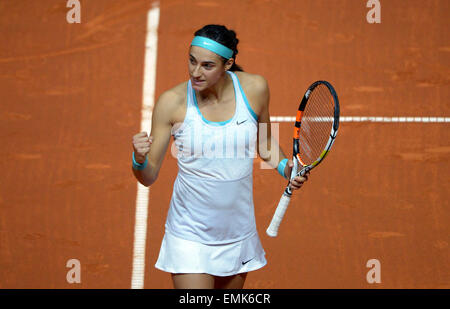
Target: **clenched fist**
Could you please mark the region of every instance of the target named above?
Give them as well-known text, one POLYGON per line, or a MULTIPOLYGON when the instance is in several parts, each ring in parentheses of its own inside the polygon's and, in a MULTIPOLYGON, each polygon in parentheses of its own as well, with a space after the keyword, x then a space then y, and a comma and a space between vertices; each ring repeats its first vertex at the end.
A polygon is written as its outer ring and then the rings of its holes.
POLYGON ((153 138, 151 135, 150 138, 146 132, 141 132, 133 136, 133 147, 135 155, 135 158, 136 162, 141 164, 144 163, 150 150, 150 147, 152 143, 153 138))

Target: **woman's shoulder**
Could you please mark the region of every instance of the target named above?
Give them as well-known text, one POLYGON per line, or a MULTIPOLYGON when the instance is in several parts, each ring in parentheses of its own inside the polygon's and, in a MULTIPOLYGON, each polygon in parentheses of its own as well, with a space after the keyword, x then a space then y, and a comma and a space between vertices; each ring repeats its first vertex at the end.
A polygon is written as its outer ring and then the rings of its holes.
POLYGON ((235 73, 239 80, 239 81, 251 107, 258 117, 260 117, 262 111, 265 110, 268 104, 269 96, 269 89, 268 84, 265 78, 261 75, 257 74, 253 74, 239 71, 235 73))
POLYGON ((163 92, 159 97, 157 101, 154 109, 154 113, 156 113, 161 117, 172 123, 179 122, 179 118, 180 120, 184 114, 186 107, 186 92, 187 82, 183 82, 163 92))
POLYGON ((179 108, 179 107, 185 103, 186 99, 187 89, 186 91, 187 86, 187 82, 183 82, 163 92, 159 97, 156 104, 160 105, 160 108, 171 110, 179 108))
POLYGON ((160 100, 168 100, 172 102, 178 102, 183 100, 186 98, 187 90, 187 81, 185 81, 163 92, 160 96, 160 100))
POLYGON ((249 72, 236 71, 238 72, 234 72, 238 78, 243 88, 245 88, 249 90, 258 91, 265 90, 268 86, 268 85, 267 81, 264 76, 257 74, 247 73, 249 72))
POLYGON ((268 83, 265 77, 261 75, 238 71, 239 72, 234 72, 238 78, 245 93, 251 93, 257 95, 257 96, 268 93, 268 83))

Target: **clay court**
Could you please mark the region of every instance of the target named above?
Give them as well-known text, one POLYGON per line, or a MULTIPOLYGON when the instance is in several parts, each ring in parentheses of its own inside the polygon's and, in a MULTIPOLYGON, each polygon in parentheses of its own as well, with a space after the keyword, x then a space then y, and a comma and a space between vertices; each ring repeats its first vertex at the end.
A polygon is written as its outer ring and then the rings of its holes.
POLYGON ((449 246, 450 96, 450 2, 446 0, 423 1, 381 0, 381 23, 368 24, 366 0, 333 1, 317 0, 292 1, 272 0, 163 0, 158 3, 150 0, 81 0, 81 23, 68 24, 66 0, 1 0, 0 6, 0 288, 57 288, 61 289, 112 288, 172 288, 171 276, 154 268, 164 231, 164 225, 177 169, 176 160, 168 151, 157 181, 144 193, 131 172, 132 136, 141 131, 141 124, 151 112, 151 103, 164 91, 188 79, 187 52, 195 31, 207 23, 222 24, 236 31, 239 39, 237 62, 245 71, 264 76, 269 83, 271 94, 270 113, 279 129, 279 140, 285 153, 291 153, 293 123, 279 117, 293 117, 306 88, 314 81, 323 79, 333 83, 339 96, 342 119, 337 140, 326 160, 312 173, 308 182, 293 198, 277 238, 269 238, 265 232, 285 185, 285 180, 273 170, 260 169, 260 158, 254 160, 254 200, 257 225, 268 263, 265 267, 248 275, 245 288, 260 289, 359 288, 363 289, 450 288, 449 246), (72 259, 80 260, 81 283, 68 283, 66 262, 72 259), (381 283, 369 283, 365 277, 370 270, 365 263, 376 258, 381 264, 381 283), (148 217, 136 216, 138 190, 147 196, 148 217), (145 228, 143 235, 135 232, 138 222, 145 228), (148 61, 150 53, 156 56, 155 66, 148 61), (150 33, 157 41, 148 40, 150 33))

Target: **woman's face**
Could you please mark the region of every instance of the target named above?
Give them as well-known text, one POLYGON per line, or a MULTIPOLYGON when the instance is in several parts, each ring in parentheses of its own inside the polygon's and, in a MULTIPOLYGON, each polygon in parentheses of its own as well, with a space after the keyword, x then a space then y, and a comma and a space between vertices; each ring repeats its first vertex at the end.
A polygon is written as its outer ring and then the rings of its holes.
POLYGON ((234 60, 230 59, 224 64, 220 56, 204 48, 196 46, 191 46, 189 54, 189 73, 193 88, 198 91, 212 87, 218 82, 225 72, 231 67, 234 60))

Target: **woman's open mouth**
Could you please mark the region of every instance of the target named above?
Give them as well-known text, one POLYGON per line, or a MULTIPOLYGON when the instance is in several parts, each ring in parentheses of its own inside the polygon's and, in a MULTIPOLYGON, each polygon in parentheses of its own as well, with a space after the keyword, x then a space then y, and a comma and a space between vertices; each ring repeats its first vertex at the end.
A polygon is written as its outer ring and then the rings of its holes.
POLYGON ((199 85, 205 82, 204 80, 198 80, 192 79, 193 84, 195 85, 199 85))

